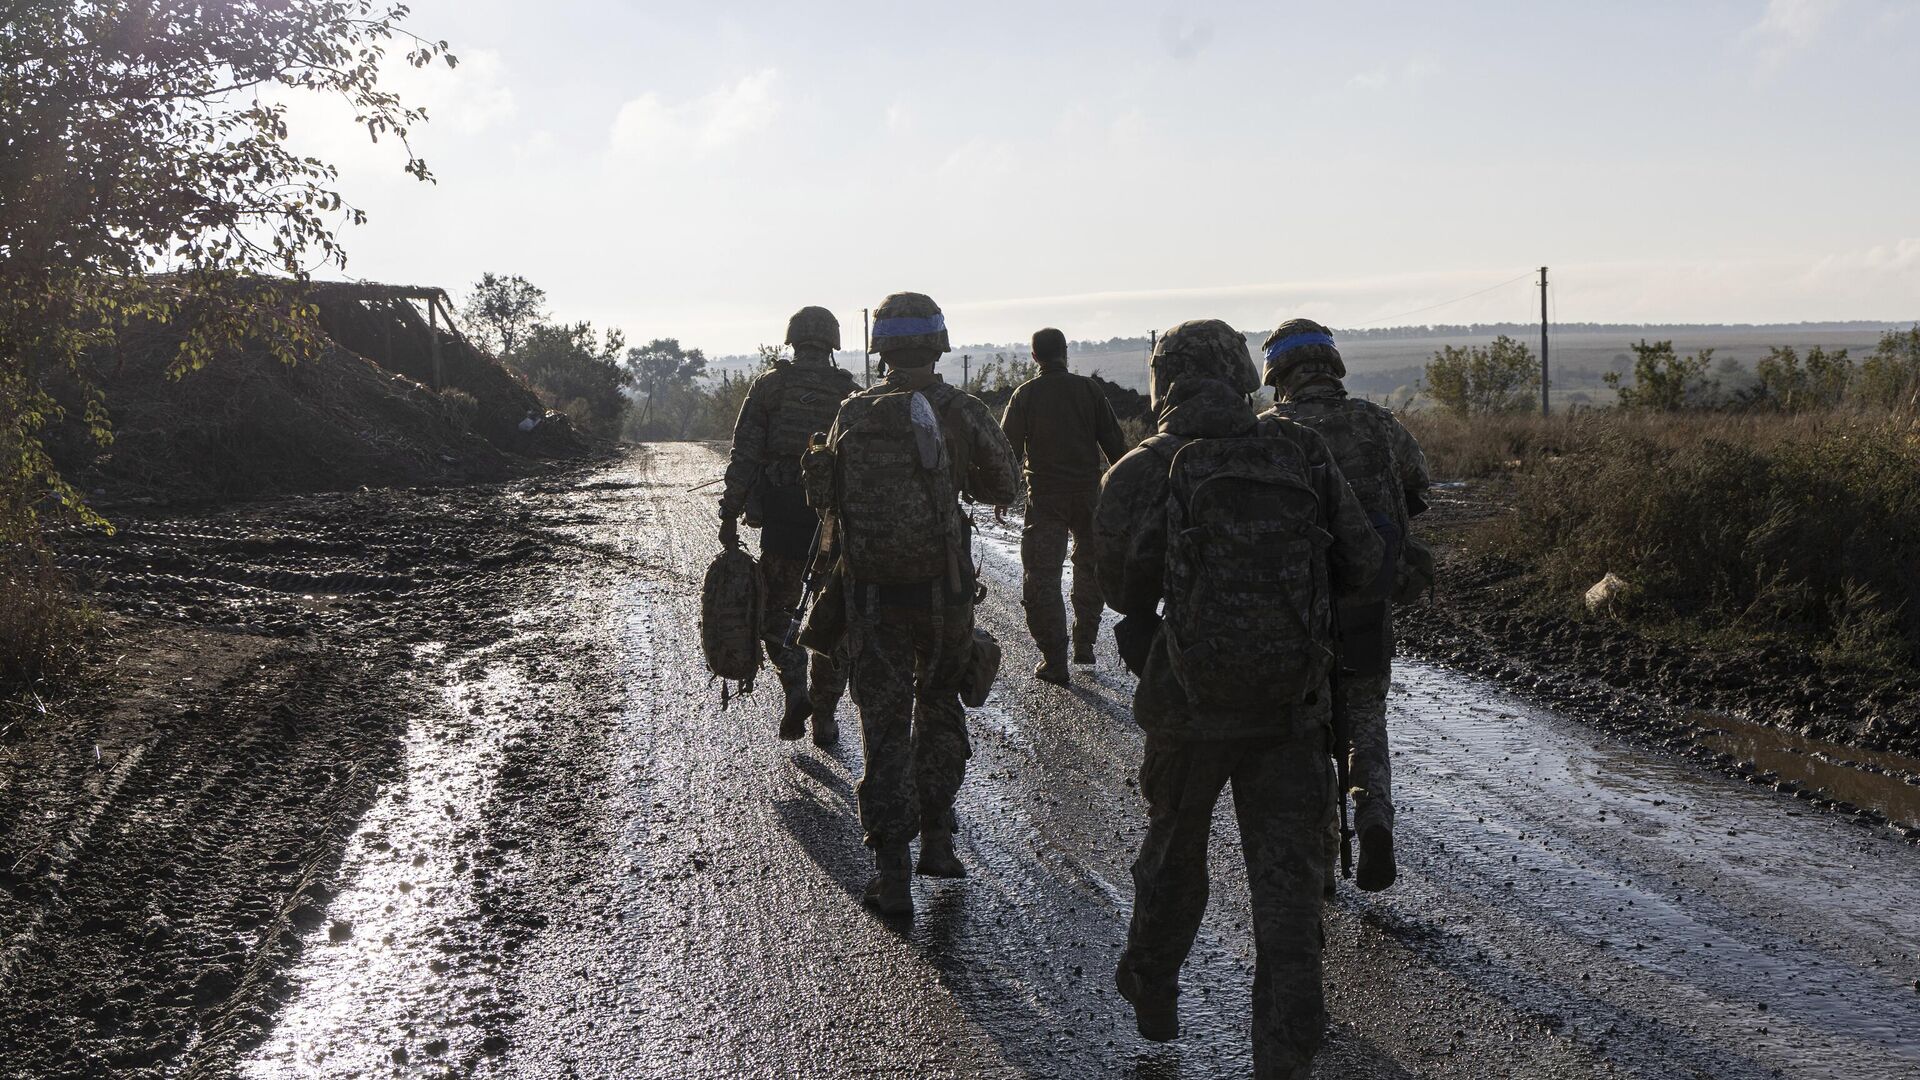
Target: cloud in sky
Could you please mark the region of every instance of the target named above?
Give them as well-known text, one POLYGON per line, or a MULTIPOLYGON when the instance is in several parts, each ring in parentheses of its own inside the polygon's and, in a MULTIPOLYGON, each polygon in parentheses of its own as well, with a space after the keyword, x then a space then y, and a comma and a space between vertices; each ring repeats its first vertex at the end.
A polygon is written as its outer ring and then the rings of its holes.
POLYGON ((777 68, 765 68, 697 98, 673 104, 654 91, 625 102, 617 112, 609 138, 614 153, 621 157, 664 156, 685 152, 708 153, 726 149, 771 126, 783 107, 776 92, 782 78, 777 68))
POLYGON ((1743 36, 1756 50, 1763 64, 1770 68, 1780 65, 1793 53, 1813 41, 1842 3, 1842 0, 1769 0, 1760 20, 1750 27, 1743 36))

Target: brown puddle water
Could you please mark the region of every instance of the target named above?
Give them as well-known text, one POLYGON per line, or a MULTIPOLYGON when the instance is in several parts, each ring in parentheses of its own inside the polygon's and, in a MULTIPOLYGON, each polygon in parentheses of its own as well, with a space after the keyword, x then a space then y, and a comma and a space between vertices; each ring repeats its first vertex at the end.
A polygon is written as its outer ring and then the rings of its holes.
POLYGON ((1753 762, 1755 774, 1778 773, 1778 782, 1794 782, 1813 795, 1877 811, 1895 822, 1920 827, 1920 784, 1908 783, 1910 777, 1920 778, 1920 758, 1849 747, 1808 738, 1780 728, 1708 712, 1690 713, 1689 720, 1703 730, 1698 741, 1708 748, 1733 755, 1739 761, 1753 762))

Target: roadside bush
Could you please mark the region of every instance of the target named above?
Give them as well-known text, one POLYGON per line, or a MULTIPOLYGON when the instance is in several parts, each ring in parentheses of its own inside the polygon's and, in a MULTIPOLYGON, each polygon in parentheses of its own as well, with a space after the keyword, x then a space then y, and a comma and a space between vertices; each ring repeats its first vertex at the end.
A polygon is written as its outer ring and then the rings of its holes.
POLYGON ((1481 478, 1521 468, 1530 461, 1563 453, 1582 444, 1591 425, 1592 412, 1575 417, 1564 413, 1546 417, 1528 411, 1467 416, 1453 411, 1407 410, 1396 414, 1421 444, 1434 478, 1444 480, 1481 478))
POLYGON ((1640 618, 1679 620, 1796 640, 1845 660, 1880 666, 1920 662, 1920 444, 1915 422, 1888 414, 1857 416, 1837 414, 1765 419, 1720 416, 1652 418, 1615 414, 1581 419, 1578 444, 1570 452, 1536 458, 1519 471, 1513 512, 1487 530, 1492 549, 1539 569, 1550 588, 1572 595, 1612 570, 1635 586, 1640 618))
POLYGON ((449 387, 439 391, 438 396, 442 407, 451 421, 462 430, 471 431, 480 418, 481 410, 479 401, 472 393, 456 388, 449 387))
POLYGON ((1605 383, 1617 392, 1619 407, 1630 410, 1670 412, 1688 408, 1703 408, 1717 403, 1717 384, 1707 375, 1712 363, 1713 348, 1702 349, 1694 356, 1680 357, 1670 340, 1650 343, 1644 340, 1631 346, 1635 354, 1632 384, 1623 384, 1623 374, 1610 371, 1603 376, 1605 383))
POLYGON ((59 673, 79 660, 93 616, 76 601, 42 545, 29 534, 0 523, 0 699, 44 676, 59 673))
POLYGON ((1920 325, 1916 325, 1908 331, 1886 331, 1873 352, 1861 364, 1852 381, 1850 397, 1868 407, 1920 409, 1920 325))
POLYGON ((1516 411, 1531 408, 1539 389, 1540 373, 1536 359, 1526 345, 1504 334, 1497 337, 1488 347, 1445 347, 1433 354, 1425 369, 1424 389, 1442 408, 1458 416, 1516 411))

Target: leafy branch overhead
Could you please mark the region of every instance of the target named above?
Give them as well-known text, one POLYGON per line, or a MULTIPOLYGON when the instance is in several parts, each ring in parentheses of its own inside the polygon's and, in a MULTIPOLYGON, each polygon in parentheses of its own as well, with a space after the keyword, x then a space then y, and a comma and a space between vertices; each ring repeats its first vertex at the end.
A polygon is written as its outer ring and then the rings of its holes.
POLYGON ((81 406, 97 440, 111 437, 107 412, 84 367, 88 356, 110 349, 128 329, 165 327, 174 341, 173 372, 180 375, 243 343, 263 346, 283 361, 296 362, 318 343, 314 312, 293 283, 320 267, 347 265, 338 232, 365 217, 338 188, 336 167, 291 148, 287 100, 305 92, 344 100, 371 139, 398 142, 407 174, 431 183, 432 173, 409 139, 426 114, 381 86, 382 67, 392 58, 416 67, 457 61, 444 41, 428 41, 401 28, 408 8, 365 0, 24 0, 9 5, 0 50, 0 364, 0 499, 0 533, 25 529, 49 499, 86 517, 77 493, 55 472, 39 437, 71 407, 48 390, 57 371, 81 387, 81 406))

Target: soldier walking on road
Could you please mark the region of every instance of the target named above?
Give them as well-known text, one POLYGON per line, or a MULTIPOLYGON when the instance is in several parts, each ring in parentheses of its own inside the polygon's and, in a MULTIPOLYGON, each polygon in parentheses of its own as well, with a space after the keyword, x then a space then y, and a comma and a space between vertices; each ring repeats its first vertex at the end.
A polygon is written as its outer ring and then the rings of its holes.
POLYGON ((1261 419, 1282 418, 1313 428, 1324 438, 1349 485, 1389 547, 1382 576, 1359 595, 1343 601, 1338 610, 1341 674, 1335 685, 1335 753, 1348 755, 1355 832, 1360 841, 1355 883, 1361 890, 1383 891, 1396 877, 1392 837, 1391 770, 1385 706, 1394 647, 1390 602, 1411 518, 1425 509, 1424 493, 1432 484, 1423 452, 1414 438, 1386 407, 1349 397, 1342 381, 1347 371, 1329 330, 1317 322, 1299 318, 1282 324, 1265 342, 1265 384, 1277 388, 1279 401, 1261 419))
POLYGON ((1023 600, 1029 630, 1043 658, 1034 675, 1044 682, 1069 685, 1069 630, 1061 593, 1062 561, 1068 557, 1070 537, 1073 564, 1071 649, 1074 664, 1094 664, 1102 606, 1090 535, 1100 479, 1107 465, 1123 456, 1128 448, 1110 404, 1093 379, 1068 372, 1066 338, 1059 329, 1045 328, 1032 335, 1032 352, 1041 372, 1015 389, 1000 421, 1017 459, 1024 461, 1027 496, 1022 534, 1023 600))
POLYGON ((730 546, 738 543, 738 518, 761 530, 760 565, 767 591, 764 643, 784 689, 785 709, 778 736, 785 741, 801 739, 811 717, 814 743, 824 747, 839 740, 835 711, 846 684, 846 675, 835 660, 786 643, 820 522, 817 513, 807 505, 800 481, 800 459, 814 433, 827 430, 844 398, 857 387, 853 376, 833 363, 833 351, 840 346, 838 320, 825 308, 810 305, 792 315, 785 342, 793 347, 793 359, 780 362, 754 381, 738 416, 720 504, 720 541, 730 546))
POLYGON ((1113 466, 1103 482, 1095 523, 1096 564, 1107 603, 1125 616, 1115 635, 1128 666, 1140 676, 1133 707, 1146 736, 1140 786, 1148 804, 1149 828, 1133 868, 1136 901, 1115 979, 1144 1037, 1161 1042, 1178 1036, 1178 975, 1201 923, 1209 892, 1207 849, 1213 810, 1223 788, 1231 782, 1248 875, 1256 950, 1252 1025, 1255 1077, 1305 1080, 1326 1019, 1320 971, 1326 844, 1334 809, 1329 737, 1332 656, 1331 593, 1373 581, 1384 548, 1318 433, 1286 421, 1258 422, 1247 398, 1258 386, 1244 337, 1222 321, 1183 322, 1160 337, 1151 362, 1151 388, 1159 432, 1113 466))
POLYGON ((943 314, 930 298, 913 292, 889 296, 875 311, 871 342, 886 370, 884 382, 850 396, 841 406, 828 438, 833 462, 833 513, 846 603, 852 691, 861 718, 865 766, 856 794, 866 843, 875 853, 877 873, 867 887, 864 900, 885 915, 912 914, 909 842, 920 835, 919 874, 960 878, 965 872, 954 851, 954 803, 970 752, 960 691, 972 663, 976 576, 971 554, 970 522, 958 504, 961 496, 1001 507, 1017 494, 1016 466, 1005 436, 982 402, 939 379, 933 365, 950 347, 943 314))

